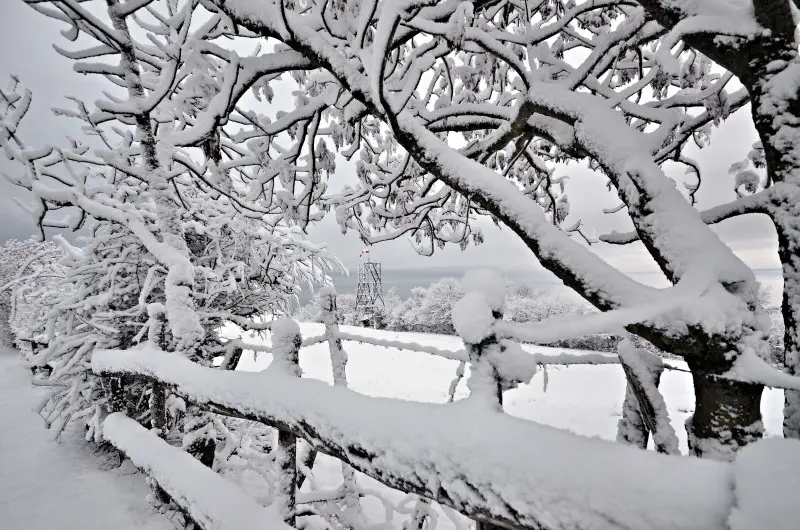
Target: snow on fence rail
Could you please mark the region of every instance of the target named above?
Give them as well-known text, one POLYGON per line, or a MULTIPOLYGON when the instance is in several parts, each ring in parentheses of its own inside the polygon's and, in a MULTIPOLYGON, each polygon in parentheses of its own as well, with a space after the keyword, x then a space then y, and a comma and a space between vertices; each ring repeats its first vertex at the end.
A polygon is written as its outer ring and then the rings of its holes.
MULTIPOLYGON (((454 309, 454 323, 464 339, 465 349, 453 351, 341 332, 336 323, 336 294, 331 288, 321 294, 325 334, 303 340, 294 321, 272 323, 273 344, 268 350, 276 356, 268 369, 257 374, 203 367, 178 354, 165 352, 150 344, 132 350, 96 350, 92 360, 92 371, 109 380, 109 404, 122 403, 120 396, 124 380, 141 379, 215 413, 263 423, 279 430, 277 506, 285 525, 295 526, 296 506, 305 496, 297 497, 298 469, 310 469, 318 451, 341 460, 344 482, 340 488, 347 507, 359 505, 353 468, 390 487, 436 501, 480 522, 483 529, 506 528, 545 529, 576 528, 727 529, 733 506, 760 489, 741 482, 729 464, 641 451, 651 433, 660 453, 677 454, 675 437, 657 388, 662 362, 650 367, 630 344, 620 357, 601 354, 555 355, 531 354, 498 333, 502 300, 479 284, 454 309), (628 381, 623 416, 627 421, 625 445, 590 439, 503 414, 503 391, 531 378, 540 364, 594 364, 621 363, 628 381), (345 340, 420 351, 472 365, 468 399, 443 405, 368 397, 347 389, 345 340), (334 385, 299 378, 298 355, 301 347, 327 341, 332 361, 334 385), (299 457, 296 438, 304 439, 312 449, 299 457)), ((189 506, 191 484, 178 481, 149 455, 175 450, 152 434, 145 436, 115 413, 105 435, 145 470, 194 518, 189 506), (138 444, 126 443, 131 437, 143 440, 138 444)), ((203 528, 228 528, 227 523, 207 509, 195 521, 203 528)), ((236 349, 247 348, 246 343, 235 343, 236 349)), ((751 505, 764 503, 759 496, 751 505)))
POLYGON ((732 489, 729 465, 685 457, 669 457, 623 445, 583 437, 506 415, 472 400, 442 405, 370 397, 318 381, 296 378, 276 370, 257 373, 223 371, 199 366, 180 355, 149 348, 122 351, 97 351, 92 362, 94 372, 103 376, 145 378, 167 386, 173 392, 214 412, 260 422, 303 438, 317 450, 330 455, 390 487, 417 494, 450 507, 474 519, 514 528, 600 528, 705 529, 724 528, 732 489))
POLYGON ((251 496, 234 484, 202 464, 188 453, 179 448, 170 445, 155 434, 120 412, 116 412, 106 418, 103 425, 103 436, 157 483, 160 489, 171 499, 194 521, 202 528, 213 528, 217 530, 262 530, 266 528, 280 530, 289 529, 272 507, 263 507, 251 496))
MULTIPOLYGON (((383 339, 360 334, 341 332, 338 337, 343 341, 350 341, 382 347, 420 352, 455 361, 468 361, 468 355, 465 349, 453 350, 439 348, 410 341, 406 341, 383 339)), ((581 365, 620 364, 618 356, 610 353, 585 353, 575 354, 563 353, 555 354, 529 353, 524 353, 529 359, 523 362, 531 366, 542 365, 581 365)), ((326 335, 320 335, 303 342, 303 346, 316 344, 327 341, 326 335)))

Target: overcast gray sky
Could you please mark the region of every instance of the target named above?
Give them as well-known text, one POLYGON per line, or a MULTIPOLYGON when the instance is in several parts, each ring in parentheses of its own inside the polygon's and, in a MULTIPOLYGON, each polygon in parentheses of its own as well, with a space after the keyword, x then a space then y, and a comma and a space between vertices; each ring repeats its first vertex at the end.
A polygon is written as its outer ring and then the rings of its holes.
MULTIPOLYGON (((49 109, 53 106, 69 106, 62 96, 73 95, 92 103, 101 87, 97 81, 74 72, 70 61, 58 55, 52 47, 52 43, 69 44, 58 33, 64 26, 34 12, 19 0, 2 0, 3 4, 0 20, 0 82, 5 87, 8 73, 16 74, 34 93, 33 109, 20 133, 32 144, 60 143, 65 135, 77 132, 76 127, 64 118, 54 117, 49 109)), ((436 252, 432 258, 419 257, 406 239, 385 243, 372 248, 371 254, 387 267, 488 266, 503 269, 537 268, 538 264, 530 251, 508 230, 500 230, 487 221, 484 225, 486 243, 462 252, 455 246, 436 252)), ((698 195, 701 209, 734 200, 733 179, 728 173, 729 164, 745 157, 756 138, 747 109, 742 109, 713 133, 711 145, 703 150, 690 153, 700 163, 704 173, 704 183, 698 195)), ((631 225, 624 211, 609 215, 603 214, 602 209, 616 206, 618 199, 605 189, 605 178, 577 164, 559 168, 559 173, 571 176, 567 188, 572 209, 569 225, 580 217, 591 235, 630 229, 631 225)), ((752 215, 723 222, 715 229, 742 259, 755 269, 773 269, 779 266, 776 249, 776 236, 770 222, 764 216, 752 215)), ((28 204, 27 194, 2 181, 0 188, 0 240, 28 237, 36 231, 31 216, 15 203, 15 197, 28 204)), ((638 243, 622 248, 600 243, 592 246, 593 250, 617 267, 652 282, 659 283, 656 265, 638 243)), ((355 234, 341 235, 332 215, 309 233, 313 241, 327 243, 347 265, 354 266, 362 246, 355 234)), ((335 179, 353 179, 352 166, 340 159, 335 179)), ((0 170, 6 172, 18 169, 0 156, 0 170)), ((679 183, 685 179, 681 167, 674 174, 679 183)))

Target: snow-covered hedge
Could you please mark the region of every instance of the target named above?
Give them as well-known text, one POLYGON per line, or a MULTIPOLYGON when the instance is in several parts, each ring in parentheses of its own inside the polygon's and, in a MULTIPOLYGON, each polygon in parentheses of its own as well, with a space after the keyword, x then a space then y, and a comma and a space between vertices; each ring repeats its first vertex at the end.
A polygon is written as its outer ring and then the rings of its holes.
POLYGON ((31 239, 22 241, 13 239, 5 242, 0 248, 0 344, 7 346, 19 345, 19 339, 29 339, 44 332, 44 313, 47 307, 46 293, 57 290, 61 273, 56 261, 59 256, 58 248, 53 243, 36 241, 31 239))

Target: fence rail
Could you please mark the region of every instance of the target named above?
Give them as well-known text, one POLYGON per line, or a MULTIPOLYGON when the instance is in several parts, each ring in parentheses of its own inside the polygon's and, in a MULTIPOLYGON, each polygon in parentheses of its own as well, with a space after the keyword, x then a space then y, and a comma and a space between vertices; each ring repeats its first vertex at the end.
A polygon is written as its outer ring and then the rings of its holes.
POLYGON ((279 372, 265 373, 228 372, 200 366, 177 354, 151 349, 127 351, 97 351, 93 359, 93 370, 102 377, 141 378, 164 385, 172 392, 213 412, 260 422, 306 440, 315 449, 336 458, 388 486, 434 500, 471 518, 510 528, 560 528, 556 514, 571 514, 565 520, 586 521, 572 528, 595 527, 598 517, 617 522, 608 528, 725 528, 709 491, 723 491, 730 488, 727 466, 681 457, 668 457, 622 445, 581 437, 497 412, 469 399, 449 405, 417 403, 364 396, 345 388, 331 387, 320 381, 295 378, 279 372), (671 510, 675 526, 659 526, 651 510, 671 510), (631 498, 653 500, 653 504, 629 502, 631 498), (685 485, 676 492, 675 483, 685 485))
POLYGON ((255 499, 237 486, 202 464, 182 449, 170 445, 156 434, 140 425, 120 412, 115 412, 105 419, 103 428, 104 438, 121 451, 140 469, 156 482, 161 492, 178 505, 187 516, 202 528, 220 530, 289 530, 274 509, 262 507, 255 499))
MULTIPOLYGON (((591 364, 620 363, 618 358, 598 353, 585 356, 532 354, 522 351, 518 345, 490 334, 453 351, 339 331, 336 321, 336 293, 327 291, 322 298, 325 334, 304 341, 295 323, 272 324, 272 347, 259 349, 274 354, 273 362, 265 372, 249 373, 203 367, 178 354, 163 351, 153 344, 131 350, 102 350, 94 352, 91 369, 109 382, 110 403, 121 402, 124 381, 143 380, 154 389, 182 397, 188 403, 218 414, 259 422, 277 429, 281 448, 277 507, 284 525, 294 526, 299 504, 314 496, 296 493, 305 476, 297 471, 311 468, 318 451, 342 461, 344 482, 337 492, 351 509, 359 506, 354 469, 392 488, 420 496, 413 518, 416 528, 422 528, 431 499, 477 521, 481 529, 502 528, 536 529, 575 528, 726 528, 725 520, 709 491, 731 491, 728 465, 640 451, 631 446, 586 438, 506 415, 502 409, 503 391, 519 382, 528 382, 539 364, 591 364), (411 349, 470 364, 470 398, 449 404, 418 403, 365 396, 347 389, 345 341, 357 341, 384 347, 411 349), (334 387, 319 381, 299 378, 298 357, 303 346, 328 342, 333 370, 334 387), (301 455, 296 452, 298 438, 309 444, 310 450, 301 455), (653 500, 631 503, 630 498, 653 500)), ((207 517, 196 521, 202 528, 223 528, 207 517)), ((631 399, 647 399, 647 392, 631 392, 631 399)), ((655 427, 649 416, 641 428, 655 427)), ((656 409, 647 405, 641 409, 652 415, 656 409)), ((484 307, 496 321, 502 316, 484 307)), ((630 382, 637 370, 625 370, 630 382)), ((170 494, 180 504, 184 496, 170 494)), ((638 403, 630 402, 628 408, 635 411, 638 403)), ((121 443, 117 446, 127 452, 130 448, 121 443)), ((236 343, 236 351, 247 345, 236 343)))

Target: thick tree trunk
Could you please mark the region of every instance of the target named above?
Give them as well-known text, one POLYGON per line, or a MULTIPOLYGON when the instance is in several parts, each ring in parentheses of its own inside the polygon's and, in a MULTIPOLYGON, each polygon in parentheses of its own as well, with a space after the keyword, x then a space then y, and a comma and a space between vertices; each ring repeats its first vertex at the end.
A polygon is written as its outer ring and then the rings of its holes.
MULTIPOLYGON (((795 38, 795 25, 792 21, 790 3, 777 0, 754 2, 757 21, 771 31, 748 43, 748 52, 733 63, 740 69, 734 71, 750 93, 753 121, 762 143, 769 181, 773 182, 774 199, 767 209, 778 233, 778 253, 783 269, 784 282, 782 308, 785 327, 784 344, 786 372, 800 376, 800 352, 798 336, 798 311, 800 307, 800 160, 798 146, 800 142, 800 94, 796 80, 800 66, 797 51, 798 44, 795 38)), ((800 438, 800 392, 785 391, 784 436, 788 438, 800 438)))
POLYGON ((687 422, 690 453, 699 457, 720 460, 732 460, 739 449, 747 444, 760 439, 763 434, 763 425, 761 421, 760 403, 763 386, 754 384, 730 381, 693 367, 692 374, 694 384, 696 408, 694 414, 687 422))
MULTIPOLYGON (((799 229, 778 226, 779 255, 783 268, 783 276, 784 282, 782 300, 782 314, 785 326, 784 337, 784 365, 787 372, 796 376, 800 375, 800 342, 799 338, 800 324, 797 311, 800 306, 800 242, 791 234, 800 234, 799 229)), ((786 438, 800 439, 800 391, 785 390, 783 433, 786 438)), ((800 209, 800 203, 796 207, 800 209)))

